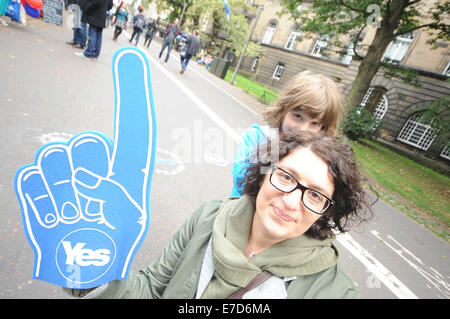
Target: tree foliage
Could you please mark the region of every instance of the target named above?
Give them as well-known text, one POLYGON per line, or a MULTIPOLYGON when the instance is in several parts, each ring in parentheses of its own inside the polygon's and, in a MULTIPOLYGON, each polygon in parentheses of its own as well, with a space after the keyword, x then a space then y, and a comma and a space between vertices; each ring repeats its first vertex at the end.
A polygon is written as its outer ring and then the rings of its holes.
MULTIPOLYGON (((184 5, 186 4, 186 10, 193 5, 194 0, 141 0, 141 4, 143 4, 146 8, 151 1, 155 1, 157 12, 169 11, 170 12, 168 18, 171 23, 175 17, 179 18, 181 17, 184 5)), ((183 23, 184 21, 184 17, 182 22, 183 23)))
POLYGON ((437 135, 446 146, 450 141, 450 95, 445 95, 426 107, 419 121, 425 124, 430 125, 433 129, 433 133, 437 135))
MULTIPOLYGON (((240 55, 248 38, 250 28, 248 19, 244 15, 245 10, 251 11, 251 6, 244 0, 228 0, 230 12, 230 21, 227 20, 225 12, 224 3, 220 0, 142 0, 142 2, 148 2, 155 1, 158 12, 169 11, 169 21, 172 21, 176 17, 180 18, 182 13, 184 4, 186 3, 186 7, 182 23, 186 32, 196 29, 202 29, 201 25, 207 20, 212 24, 212 32, 211 36, 204 33, 199 34, 203 43, 207 44, 211 52, 219 50, 214 48, 214 42, 219 36, 225 37, 228 42, 227 46, 234 51, 235 55, 240 55)), ((250 42, 246 52, 247 56, 256 56, 260 54, 261 48, 257 43, 250 42)))
MULTIPOLYGON (((248 38, 250 27, 248 19, 244 15, 245 10, 250 11, 252 10, 250 5, 244 0, 229 0, 228 3, 230 11, 230 21, 227 20, 224 7, 222 0, 196 0, 191 7, 187 10, 187 14, 192 21, 199 23, 206 20, 213 24, 212 32, 213 38, 217 38, 219 34, 228 41, 228 47, 234 51, 235 55, 240 55, 248 38)), ((261 50, 260 46, 256 43, 250 42, 246 52, 247 55, 252 56, 257 56, 261 50)))
POLYGON ((354 107, 350 109, 345 126, 344 124, 343 132, 349 139, 356 140, 374 135, 376 131, 380 124, 380 122, 377 122, 372 113, 370 113, 367 109, 359 107, 354 107))

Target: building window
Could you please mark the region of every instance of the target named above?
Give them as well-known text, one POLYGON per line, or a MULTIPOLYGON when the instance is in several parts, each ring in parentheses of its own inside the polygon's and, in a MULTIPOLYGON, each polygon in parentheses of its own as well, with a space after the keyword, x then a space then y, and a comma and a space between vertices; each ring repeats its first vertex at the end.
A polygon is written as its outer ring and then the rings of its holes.
POLYGON ((420 123, 421 113, 415 113, 408 119, 397 138, 398 140, 423 150, 427 150, 433 141, 435 137, 431 126, 427 124, 420 123))
POLYGON ((271 22, 267 28, 263 39, 262 42, 262 43, 267 44, 271 44, 272 40, 273 37, 277 27, 277 25, 275 22, 271 22))
POLYGON ((442 157, 448 160, 450 160, 450 145, 447 145, 443 150, 440 155, 442 157))
MULTIPOLYGON (((387 111, 388 107, 388 100, 385 94, 383 94, 376 107, 373 114, 375 121, 378 122, 383 118, 387 111)), ((364 97, 360 105, 362 107, 366 107, 370 97, 375 89, 372 87, 370 88, 369 88, 364 97)))
POLYGON ((295 28, 290 34, 290 35, 286 44, 285 48, 289 50, 294 50, 299 39, 301 35, 301 31, 299 28, 295 28))
POLYGON ((311 52, 312 55, 317 56, 321 56, 323 55, 323 51, 328 45, 329 40, 329 36, 325 34, 326 35, 323 35, 319 38, 317 39, 311 52))
POLYGON ((274 72, 273 77, 274 79, 279 80, 281 79, 281 76, 285 68, 284 64, 279 63, 276 67, 274 72))
POLYGON ((253 60, 251 68, 252 73, 253 72, 255 72, 259 61, 259 57, 255 57, 253 60))
POLYGON ((369 99, 371 94, 372 94, 373 88, 374 87, 370 87, 367 91, 360 105, 361 107, 365 107, 369 99))
MULTIPOLYGON (((354 46, 354 42, 352 41, 347 48, 346 54, 342 57, 341 62, 346 64, 350 64, 355 54, 354 46)), ((362 41, 360 40, 358 40, 356 46, 356 50, 357 52, 362 43, 362 41)))
POLYGON ((396 62, 400 62, 405 56, 410 45, 413 39, 413 35, 412 33, 408 33, 403 35, 396 37, 396 39, 391 42, 387 48, 384 54, 383 59, 391 60, 396 62))

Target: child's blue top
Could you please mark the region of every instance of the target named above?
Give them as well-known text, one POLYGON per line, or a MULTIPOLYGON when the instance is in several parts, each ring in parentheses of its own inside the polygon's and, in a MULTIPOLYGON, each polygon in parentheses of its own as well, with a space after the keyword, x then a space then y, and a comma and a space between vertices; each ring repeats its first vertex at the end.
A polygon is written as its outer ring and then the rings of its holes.
POLYGON ((248 129, 244 132, 239 143, 238 144, 232 171, 233 181, 233 188, 230 197, 238 197, 242 196, 243 192, 244 185, 239 185, 243 179, 245 174, 246 170, 250 164, 250 160, 254 150, 255 150, 259 143, 264 141, 268 138, 269 134, 269 126, 262 126, 255 124, 248 129))

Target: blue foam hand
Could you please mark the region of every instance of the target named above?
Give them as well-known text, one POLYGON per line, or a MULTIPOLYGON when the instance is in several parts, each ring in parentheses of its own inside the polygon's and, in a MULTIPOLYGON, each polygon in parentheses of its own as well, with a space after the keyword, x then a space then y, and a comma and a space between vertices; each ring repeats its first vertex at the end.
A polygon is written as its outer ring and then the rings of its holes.
POLYGON ((150 213, 149 196, 155 161, 156 139, 156 121, 148 60, 143 52, 136 48, 127 47, 116 51, 113 60, 113 74, 115 98, 115 124, 113 141, 103 133, 87 132, 76 135, 66 143, 52 143, 45 145, 38 150, 34 162, 19 169, 15 177, 15 188, 21 209, 26 236, 34 252, 33 278, 70 288, 92 288, 116 279, 126 279, 133 259, 149 228, 150 213))

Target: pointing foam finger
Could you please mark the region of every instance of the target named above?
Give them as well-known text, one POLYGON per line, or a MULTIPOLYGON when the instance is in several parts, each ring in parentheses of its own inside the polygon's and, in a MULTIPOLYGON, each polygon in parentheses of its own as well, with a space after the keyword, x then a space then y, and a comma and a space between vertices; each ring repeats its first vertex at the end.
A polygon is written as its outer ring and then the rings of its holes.
POLYGON ((47 187, 54 200, 56 208, 59 213, 59 215, 65 222, 73 222, 79 219, 80 215, 78 200, 72 186, 72 170, 68 152, 66 146, 61 144, 54 144, 44 149, 40 154, 38 161, 38 166, 41 170, 47 187))
POLYGON ((148 176, 156 144, 155 116, 151 86, 149 63, 143 52, 135 48, 128 47, 117 51, 113 59, 113 75, 116 100, 115 117, 114 140, 112 159, 112 178, 125 188, 137 203, 142 204, 147 191, 146 187, 148 180, 148 176))
MULTIPOLYGON (((90 171, 102 177, 107 177, 110 172, 110 148, 112 148, 112 143, 108 137, 98 133, 91 132, 89 133, 84 133, 77 136, 71 141, 70 148, 73 172, 75 172, 79 169, 90 171)), ((84 219, 92 221, 99 220, 102 216, 100 208, 102 204, 94 199, 88 198, 77 192, 81 211, 83 215, 84 219)))
POLYGON ((37 224, 46 228, 51 228, 57 225, 59 221, 58 213, 54 205, 53 199, 49 193, 45 185, 42 173, 36 166, 29 166, 19 171, 18 174, 16 188, 24 216, 25 223, 28 229, 32 229, 37 224))

